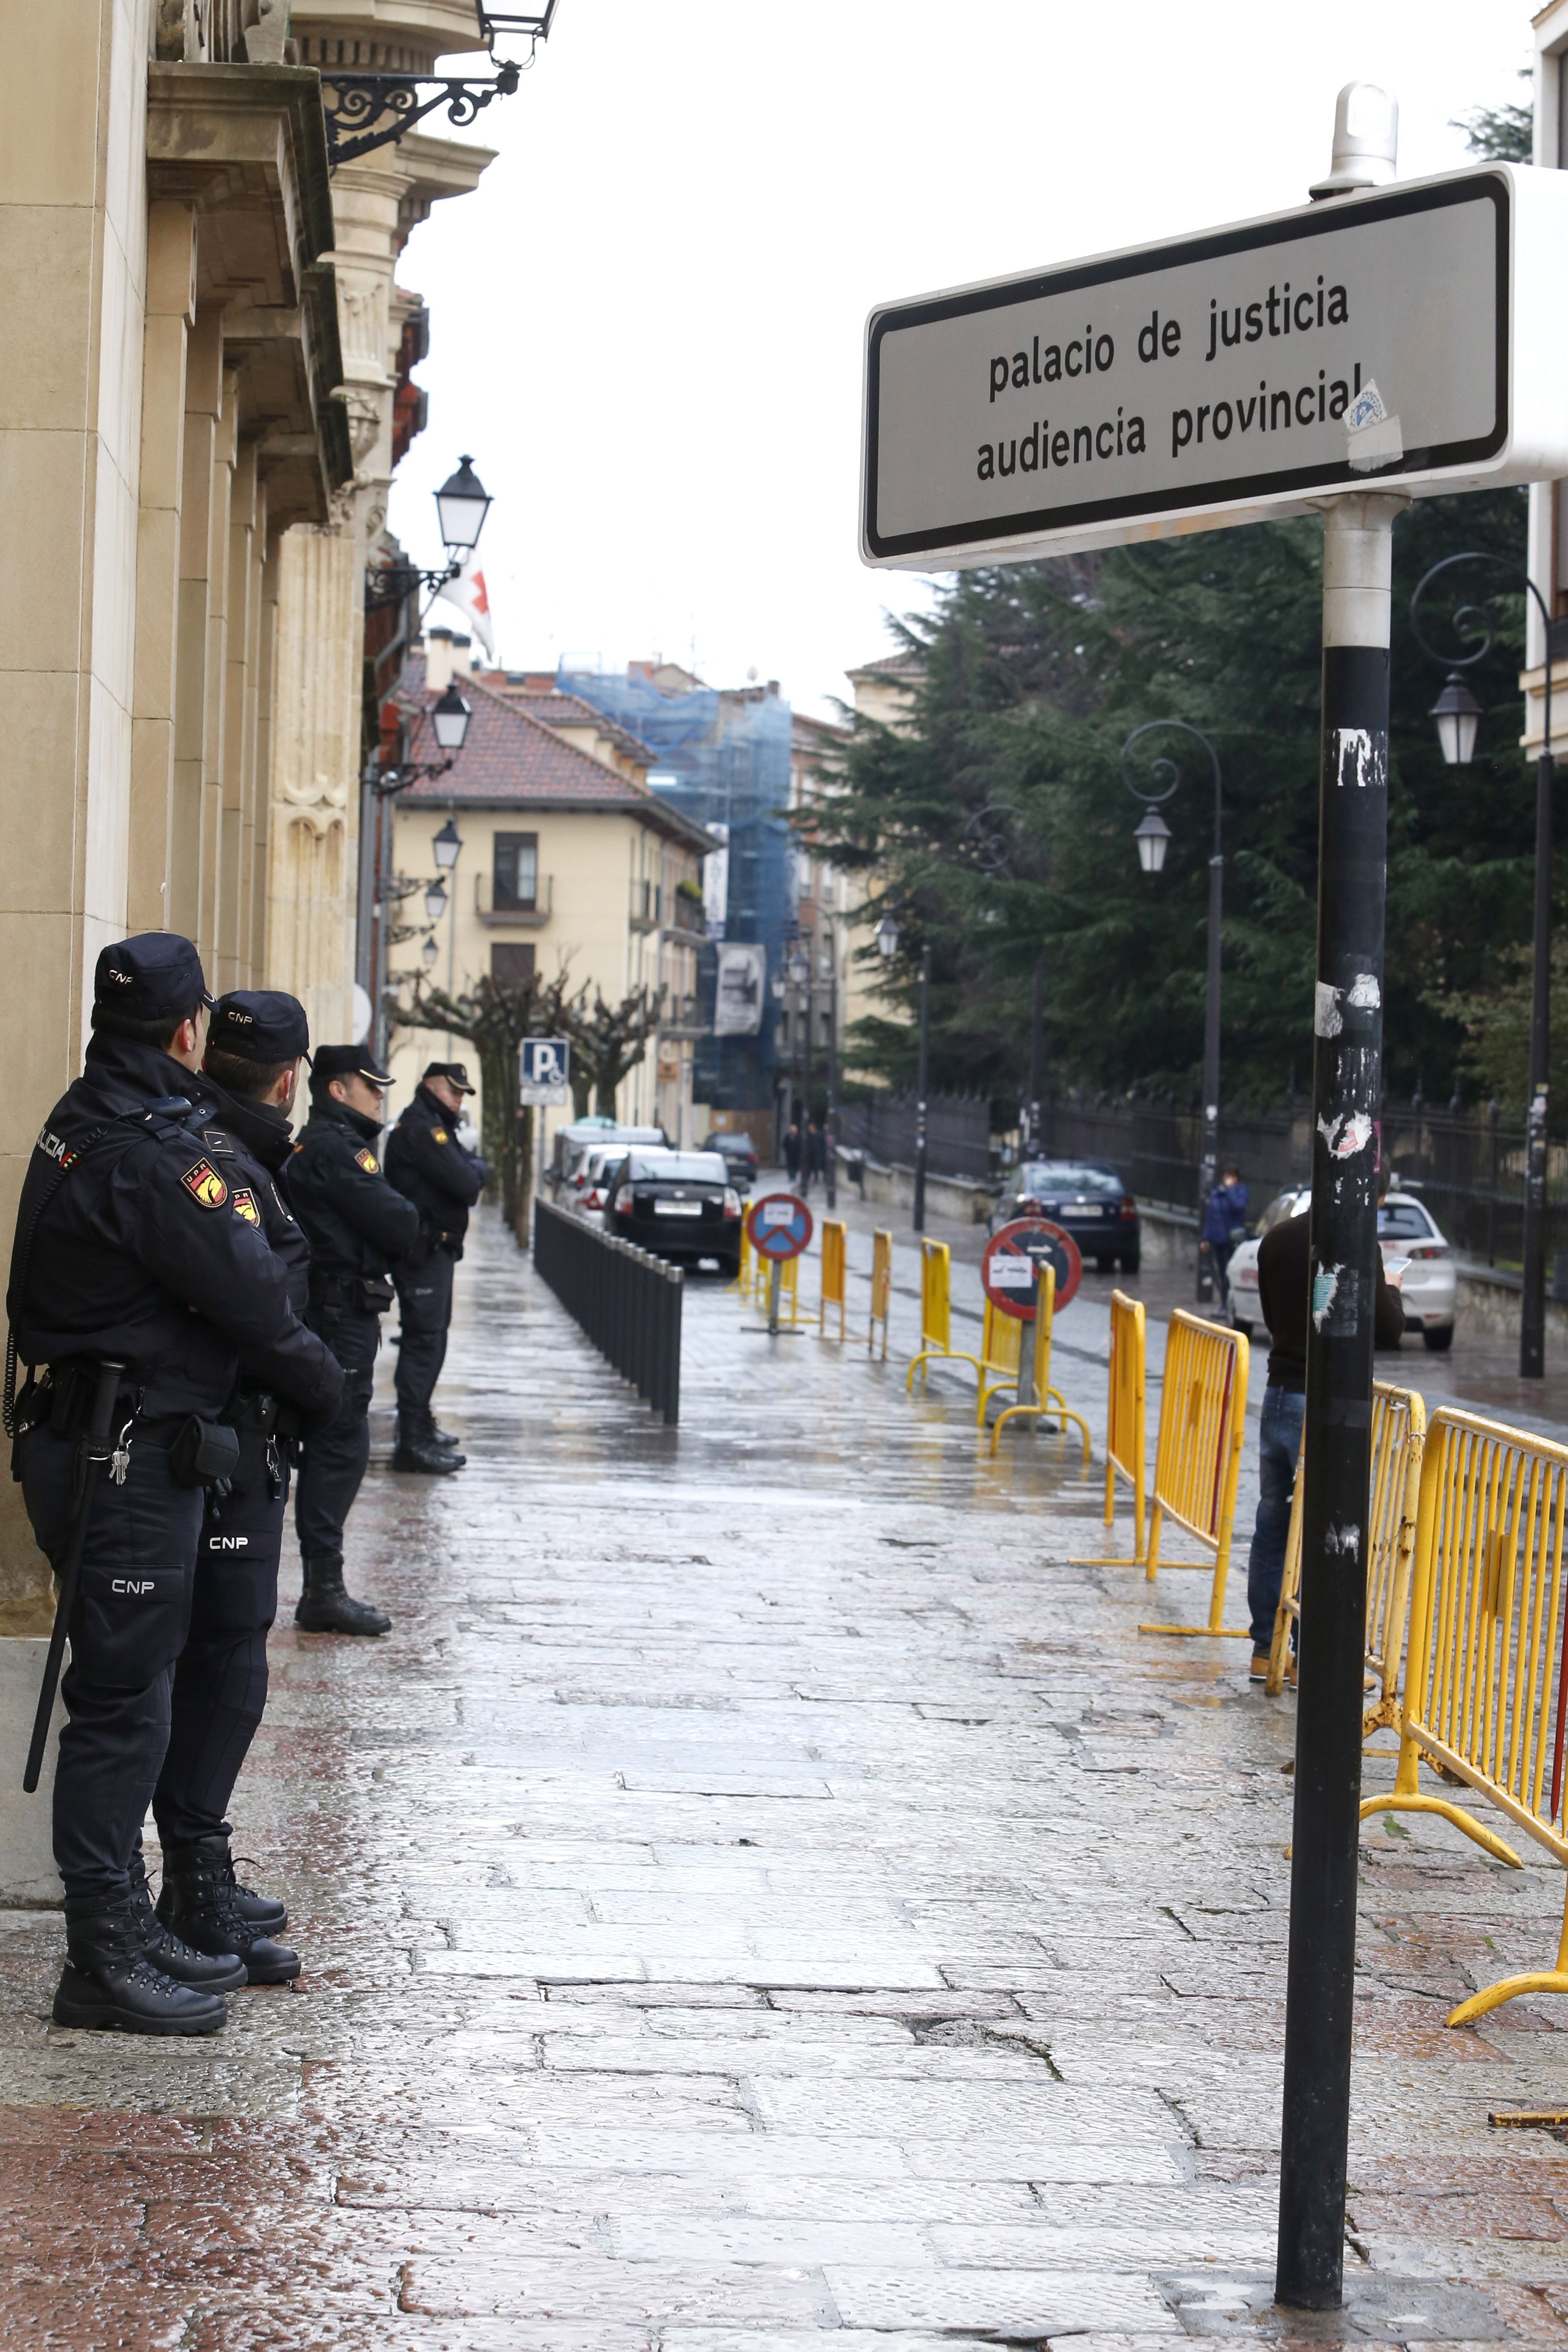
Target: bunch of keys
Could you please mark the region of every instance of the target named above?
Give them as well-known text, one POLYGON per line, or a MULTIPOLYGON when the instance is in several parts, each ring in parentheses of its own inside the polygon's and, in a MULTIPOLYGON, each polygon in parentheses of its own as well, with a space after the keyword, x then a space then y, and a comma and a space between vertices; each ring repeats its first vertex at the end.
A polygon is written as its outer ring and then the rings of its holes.
POLYGON ((110 1479, 116 1484, 123 1486, 128 1474, 130 1460, 129 1433, 132 1426, 132 1421, 128 1420, 121 1429, 110 1460, 110 1479))

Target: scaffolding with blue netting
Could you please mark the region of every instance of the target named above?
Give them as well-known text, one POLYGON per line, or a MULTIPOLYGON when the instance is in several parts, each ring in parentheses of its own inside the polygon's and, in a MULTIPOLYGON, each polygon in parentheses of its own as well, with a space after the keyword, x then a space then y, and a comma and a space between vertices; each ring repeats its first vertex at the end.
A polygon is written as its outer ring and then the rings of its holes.
MULTIPOLYGON (((762 944, 766 949, 769 980, 779 971, 791 908, 791 836, 784 817, 790 779, 791 711, 776 692, 759 688, 731 691, 693 685, 688 690, 666 692, 645 675, 579 670, 562 666, 556 682, 639 738, 657 755, 647 781, 654 789, 700 825, 728 827, 728 878, 724 936, 727 940, 762 944)), ((770 988, 764 992, 761 1032, 756 1037, 703 1037, 695 1047, 694 1097, 719 1108, 756 1109, 772 1107, 779 1058, 778 1012, 770 988)), ((709 943, 699 956, 699 1019, 711 1030, 716 981, 716 949, 709 943)))

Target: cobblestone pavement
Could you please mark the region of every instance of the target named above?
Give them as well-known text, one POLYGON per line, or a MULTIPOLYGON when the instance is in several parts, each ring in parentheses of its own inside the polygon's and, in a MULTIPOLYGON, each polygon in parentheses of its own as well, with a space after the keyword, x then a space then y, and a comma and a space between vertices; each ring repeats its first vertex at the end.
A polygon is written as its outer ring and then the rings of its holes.
MULTIPOLYGON (((984 1457, 956 1381, 906 1403, 901 1368, 799 1336, 772 1341, 716 1283, 689 1286, 682 1428, 666 1433, 593 1353, 492 1222, 465 1264, 442 1419, 468 1436, 472 1466, 439 1486, 389 1474, 384 1378, 375 1468, 353 1526, 352 1583, 395 1611, 395 1634, 373 1645, 276 1632, 272 1707, 236 1801, 258 1882, 286 1892, 307 1969, 296 1989, 242 1993, 222 2037, 183 2046, 51 2031, 47 2013, 63 1937, 53 1913, 0 1919, 0 2340, 9 2345, 258 2352, 321 2346, 438 2352, 930 2352, 1078 2337, 1089 2352, 1151 2352, 1185 2335, 1396 2344, 1568 2341, 1568 2155, 1547 2132, 1489 2130, 1488 2110, 1568 2105, 1568 2004, 1541 1999, 1455 2034, 1441 2021, 1464 1990, 1555 1950, 1562 1874, 1497 1868, 1440 1822, 1368 1825, 1345 2320, 1269 2319, 1293 1727, 1290 1704, 1247 1692, 1242 1644, 1141 1639, 1142 1578, 1070 1560, 1105 1549, 1096 1473, 1048 1437, 984 1457)), ((1087 1341, 1072 1384, 1100 1387, 1087 1341)), ((1184 1614, 1201 1580, 1168 1580, 1184 1614)))

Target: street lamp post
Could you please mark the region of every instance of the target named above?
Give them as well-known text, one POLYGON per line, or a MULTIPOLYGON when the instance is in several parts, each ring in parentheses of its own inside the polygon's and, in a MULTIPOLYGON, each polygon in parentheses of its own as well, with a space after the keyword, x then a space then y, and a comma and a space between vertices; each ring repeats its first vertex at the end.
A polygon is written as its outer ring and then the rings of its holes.
POLYGON ((1412 630, 1423 652, 1448 676, 1432 712, 1446 763, 1468 767, 1472 758, 1482 709, 1460 673, 1483 659, 1492 645, 1492 634, 1477 606, 1460 606, 1452 616, 1460 641, 1481 640, 1469 653, 1445 657, 1427 643, 1420 625, 1417 607, 1431 583, 1455 565, 1481 562, 1501 571, 1536 600, 1543 630, 1543 740, 1536 768, 1536 824, 1532 948, 1532 990, 1530 1035, 1520 1370, 1523 1378, 1541 1379, 1544 1372, 1547 1144, 1554 763, 1552 747, 1552 671, 1551 617, 1544 599, 1530 573, 1503 557, 1483 551, 1468 551, 1447 557, 1426 571, 1413 593, 1410 610, 1412 630))
POLYGON ((1028 1152, 1036 1159, 1043 1157, 1043 1093, 1044 1089, 1043 997, 1044 958, 1037 958, 1033 973, 1028 1152))
POLYGON ((1142 803, 1146 812, 1134 831, 1142 871, 1155 876, 1162 870, 1171 835, 1157 807, 1171 798, 1181 780, 1177 763, 1164 756, 1154 760, 1152 773, 1164 789, 1150 793, 1134 783, 1127 769, 1128 755, 1142 738, 1154 731, 1176 731, 1192 738, 1208 754, 1214 786, 1214 845, 1209 865, 1209 898, 1203 1082, 1203 1143, 1198 1191, 1199 1235, 1196 1295, 1199 1303, 1211 1303, 1215 1295, 1213 1259, 1202 1228, 1218 1173, 1218 1118, 1223 891, 1222 775, 1218 756, 1212 743, 1194 727, 1181 719, 1159 719, 1134 730, 1121 749, 1123 779, 1131 795, 1142 803))
POLYGON ((917 1108, 912 1226, 915 1233, 923 1233, 925 1221, 925 1193, 928 1150, 929 1009, 932 947, 928 940, 921 949, 917 1092, 917 1108))
POLYGON ((788 971, 792 987, 792 1024, 799 1045, 801 1070, 801 1108, 796 1121, 799 1133, 800 1172, 803 1188, 809 1185, 808 1132, 810 1122, 811 1046, 810 1029, 810 965, 807 958, 797 946, 789 957, 788 971))

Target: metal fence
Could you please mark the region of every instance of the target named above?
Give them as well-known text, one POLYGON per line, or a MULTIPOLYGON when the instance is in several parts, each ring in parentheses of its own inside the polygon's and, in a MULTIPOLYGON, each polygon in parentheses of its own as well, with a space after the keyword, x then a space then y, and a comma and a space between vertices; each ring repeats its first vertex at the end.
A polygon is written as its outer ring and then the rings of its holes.
POLYGON ((538 1273, 613 1367, 626 1378, 668 1426, 679 1422, 684 1276, 681 1270, 621 1239, 596 1232, 577 1217, 559 1211, 542 1200, 534 1203, 532 1254, 538 1273))
MULTIPOLYGON (((985 1097, 929 1097, 927 1129, 927 1165, 931 1173, 984 1180, 990 1171, 990 1103, 985 1097)), ((918 1098, 912 1094, 889 1094, 838 1106, 837 1127, 839 1143, 887 1163, 913 1166, 918 1098)))
MULTIPOLYGON (((1525 1139, 1522 1120, 1505 1119, 1491 1107, 1464 1109, 1384 1098, 1382 1114, 1382 1161, 1419 1189, 1445 1234, 1465 1255, 1489 1264, 1519 1265, 1521 1256, 1525 1139)), ((1203 1128, 1198 1113, 1134 1099, 1113 1104, 1052 1100, 1044 1116, 1047 1151, 1110 1161, 1140 1197, 1184 1210, 1196 1210, 1203 1128)), ((1280 1188, 1310 1181, 1311 1115, 1306 1107, 1295 1112, 1268 1115, 1222 1111, 1219 1129, 1221 1160, 1237 1164, 1249 1188, 1255 1215, 1280 1188)), ((1553 1143, 1549 1153, 1549 1239, 1568 1234, 1568 1144, 1553 1143)))

